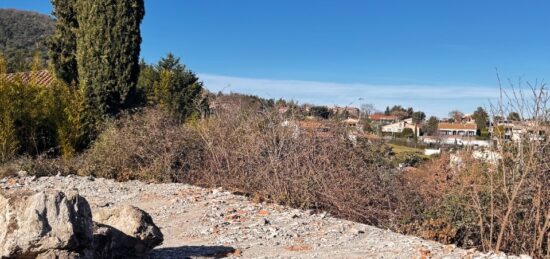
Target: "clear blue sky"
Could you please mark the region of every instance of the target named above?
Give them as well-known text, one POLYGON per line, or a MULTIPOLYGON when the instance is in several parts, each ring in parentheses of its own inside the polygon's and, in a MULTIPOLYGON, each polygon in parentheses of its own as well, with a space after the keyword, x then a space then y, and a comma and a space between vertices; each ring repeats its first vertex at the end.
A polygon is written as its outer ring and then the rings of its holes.
MULTIPOLYGON (((497 95, 495 69, 499 69, 501 76, 516 79, 520 76, 531 81, 550 78, 550 1, 542 0, 464 0, 460 1, 444 0, 381 0, 377 1, 359 0, 215 0, 146 0, 146 15, 142 28, 143 34, 142 57, 149 62, 155 62, 169 51, 181 56, 184 63, 201 76, 208 88, 214 91, 230 86, 226 91, 245 92, 274 98, 283 97, 324 104, 374 103, 381 111, 387 105, 400 104, 426 110, 429 114, 446 115, 451 108, 470 112, 479 105, 487 105, 487 99, 497 95)), ((51 4, 45 0, 0 0, 0 8, 16 8, 51 13, 51 4)))

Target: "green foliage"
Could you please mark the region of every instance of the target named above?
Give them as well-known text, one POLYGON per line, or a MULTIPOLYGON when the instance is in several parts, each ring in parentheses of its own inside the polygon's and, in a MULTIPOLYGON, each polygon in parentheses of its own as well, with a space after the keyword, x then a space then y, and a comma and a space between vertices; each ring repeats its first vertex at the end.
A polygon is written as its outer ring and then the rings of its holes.
POLYGON ((507 118, 509 119, 507 120, 514 121, 521 121, 521 115, 517 112, 510 112, 507 118))
POLYGON ((387 106, 384 112, 385 115, 390 115, 391 114, 391 110, 390 110, 389 106, 387 106))
POLYGON ((79 29, 76 38, 76 55, 78 66, 78 73, 80 85, 84 93, 87 107, 91 110, 102 115, 113 115, 136 104, 136 84, 139 74, 139 57, 141 40, 140 25, 145 13, 143 0, 129 0, 125 1, 105 0, 90 1, 86 0, 77 0, 75 7, 79 29))
POLYGON ((421 154, 419 154, 415 152, 400 152, 402 153, 397 153, 394 158, 395 163, 407 166, 417 166, 423 162, 428 160, 429 159, 425 156, 421 154))
POLYGON ((412 117, 414 113, 414 109, 412 107, 406 108, 405 108, 400 105, 395 105, 392 107, 387 107, 385 113, 387 115, 395 115, 403 119, 410 117, 412 117))
POLYGON ((477 139, 482 140, 489 140, 490 138, 490 133, 488 128, 487 128, 480 130, 480 134, 477 138, 477 139))
POLYGON ((426 118, 426 114, 424 112, 418 111, 412 114, 413 123, 415 123, 419 124, 423 122, 426 118))
POLYGON ((56 130, 58 143, 57 144, 61 154, 66 158, 71 157, 88 146, 95 127, 86 123, 87 118, 91 117, 91 116, 86 109, 82 92, 78 89, 69 88, 64 83, 58 83, 53 85, 51 90, 53 95, 57 97, 53 99, 53 109, 55 113, 53 117, 54 123, 56 130))
POLYGON ((405 128, 401 134, 401 137, 406 138, 410 138, 415 137, 415 134, 413 130, 409 128, 405 128))
POLYGON ((38 155, 44 152, 51 154, 61 154, 66 157, 72 156, 77 151, 82 149, 87 145, 88 133, 90 132, 83 122, 85 115, 83 97, 78 89, 73 89, 60 82, 47 87, 32 83, 24 83, 20 78, 14 81, 0 80, 0 161, 6 161, 18 154, 38 155))
POLYGON ((438 127, 439 120, 436 117, 432 116, 428 119, 428 120, 424 127, 423 131, 428 135, 433 136, 437 135, 438 127))
POLYGON ((33 12, 8 9, 0 9, 0 53, 3 53, 6 59, 7 72, 27 71, 30 69, 29 65, 34 53, 38 51, 42 60, 42 65, 46 65, 47 55, 46 39, 53 33, 54 22, 49 16, 40 14, 33 12))
POLYGON ((54 8, 53 15, 57 18, 55 26, 55 31, 48 42, 49 54, 55 72, 57 77, 69 85, 78 84, 78 76, 76 56, 76 35, 78 28, 77 15, 74 7, 76 0, 52 0, 52 4, 54 8))
POLYGON ((153 106, 157 106, 171 114, 177 119, 184 120, 198 116, 202 110, 207 109, 208 104, 203 102, 207 100, 201 96, 203 89, 203 85, 195 74, 179 61, 181 59, 176 57, 170 53, 164 58, 162 58, 156 66, 148 65, 143 62, 140 65, 142 70, 138 82, 138 89, 148 105, 153 106))
POLYGON ((319 117, 319 118, 328 119, 330 115, 330 111, 329 111, 328 107, 324 106, 314 106, 310 108, 310 116, 319 117))
POLYGON ((481 130, 486 129, 489 121, 489 116, 487 112, 481 107, 478 107, 476 111, 473 113, 472 117, 475 121, 478 129, 481 130))

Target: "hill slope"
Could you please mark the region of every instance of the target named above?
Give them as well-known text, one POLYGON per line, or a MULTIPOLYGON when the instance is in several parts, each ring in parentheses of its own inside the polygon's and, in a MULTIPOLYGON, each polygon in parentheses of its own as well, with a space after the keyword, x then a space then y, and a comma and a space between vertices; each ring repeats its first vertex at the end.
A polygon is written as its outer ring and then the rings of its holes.
POLYGON ((11 9, 0 9, 0 52, 6 57, 8 65, 9 72, 28 70, 28 64, 36 50, 39 50, 44 60, 47 60, 47 50, 46 41, 49 36, 53 34, 54 28, 54 20, 50 16, 34 12, 11 9))

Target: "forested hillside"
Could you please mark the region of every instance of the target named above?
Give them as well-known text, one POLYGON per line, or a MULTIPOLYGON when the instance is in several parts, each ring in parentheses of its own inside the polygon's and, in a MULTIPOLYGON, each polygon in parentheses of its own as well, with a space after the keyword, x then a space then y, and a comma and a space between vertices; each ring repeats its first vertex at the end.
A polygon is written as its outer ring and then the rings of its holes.
POLYGON ((9 9, 0 9, 0 52, 6 57, 8 65, 9 72, 29 70, 29 61, 37 49, 44 60, 47 60, 47 49, 46 40, 54 32, 54 21, 52 17, 34 12, 9 9))

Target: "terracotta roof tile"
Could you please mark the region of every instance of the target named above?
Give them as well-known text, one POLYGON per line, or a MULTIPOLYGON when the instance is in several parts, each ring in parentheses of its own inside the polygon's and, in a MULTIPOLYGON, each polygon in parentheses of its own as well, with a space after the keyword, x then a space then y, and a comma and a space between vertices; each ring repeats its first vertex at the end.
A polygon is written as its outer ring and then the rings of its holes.
POLYGON ((444 129, 463 130, 477 130, 477 125, 473 123, 452 123, 442 122, 438 124, 438 129, 440 130, 444 129))
POLYGON ((1 77, 9 82, 15 82, 19 80, 26 84, 35 84, 39 86, 49 87, 53 84, 55 80, 52 74, 47 70, 40 70, 42 71, 25 72, 13 73, 1 75, 0 76, 1 77))
POLYGON ((374 114, 369 116, 369 118, 372 120, 397 120, 400 118, 396 115, 392 115, 378 114, 374 114))

